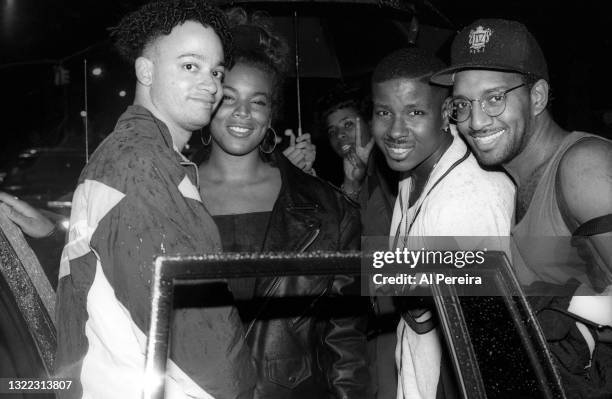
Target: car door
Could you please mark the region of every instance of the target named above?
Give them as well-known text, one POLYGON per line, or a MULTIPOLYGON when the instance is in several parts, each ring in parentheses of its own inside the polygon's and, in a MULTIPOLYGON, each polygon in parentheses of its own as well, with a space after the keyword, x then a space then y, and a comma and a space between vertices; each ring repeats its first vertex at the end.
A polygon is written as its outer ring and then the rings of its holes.
POLYGON ((36 389, 15 390, 15 382, 30 379, 44 381, 52 377, 53 363, 56 344, 56 333, 53 321, 55 294, 35 255, 27 244, 21 232, 4 214, 0 213, 0 377, 3 382, 0 387, 0 395, 9 394, 8 398, 26 398, 33 397, 41 399, 53 398, 56 396, 51 392, 41 393, 36 389))

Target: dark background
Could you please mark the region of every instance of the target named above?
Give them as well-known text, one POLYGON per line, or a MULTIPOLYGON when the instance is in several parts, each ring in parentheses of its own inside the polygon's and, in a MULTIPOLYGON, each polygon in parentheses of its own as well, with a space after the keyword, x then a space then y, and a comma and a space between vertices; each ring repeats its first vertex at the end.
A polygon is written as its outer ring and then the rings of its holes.
MULTIPOLYGON (((59 0, 0 0, 0 84, 2 88, 2 145, 0 149, 0 169, 10 164, 19 152, 31 147, 63 146, 85 149, 84 120, 80 114, 84 107, 84 60, 87 60, 88 127, 91 153, 100 139, 110 132, 118 116, 133 99, 134 81, 132 68, 119 60, 108 40, 108 27, 116 24, 122 15, 146 2, 140 0, 106 1, 59 0), (91 73, 96 66, 102 69, 101 75, 95 76, 91 73)), ((452 33, 479 17, 499 17, 518 20, 526 24, 541 44, 549 64, 553 97, 552 112, 562 127, 612 136, 612 86, 608 62, 612 47, 610 5, 602 1, 563 3, 551 1, 466 1, 438 0, 406 2, 395 1, 403 7, 415 10, 406 12, 361 4, 349 4, 345 1, 340 4, 256 4, 252 7, 266 8, 274 15, 290 12, 294 7, 303 15, 329 15, 324 31, 333 38, 336 55, 343 65, 341 69, 347 81, 359 77, 367 79, 367 70, 385 53, 405 44, 399 34, 395 34, 380 18, 396 18, 408 25, 415 14, 421 27, 416 44, 428 47, 442 58, 447 58, 452 33)), ((304 130, 313 132, 314 99, 338 79, 330 77, 301 79, 304 130)), ((288 82, 285 110, 277 128, 296 127, 295 81, 290 78, 288 82)), ((330 154, 323 149, 317 153, 324 157, 330 154)), ((315 138, 318 145, 324 146, 324 140, 315 138)), ((310 40, 302 36, 301 43, 310 40)))

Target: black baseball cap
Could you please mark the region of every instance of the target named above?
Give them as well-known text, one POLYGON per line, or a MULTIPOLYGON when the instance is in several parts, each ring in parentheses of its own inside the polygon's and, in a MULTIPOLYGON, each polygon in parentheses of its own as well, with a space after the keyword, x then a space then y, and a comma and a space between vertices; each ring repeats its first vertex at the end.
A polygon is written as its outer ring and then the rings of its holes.
POLYGON ((476 69, 495 70, 531 74, 543 79, 549 80, 547 64, 543 52, 533 36, 522 23, 514 21, 499 19, 479 19, 461 30, 452 43, 450 67, 434 74, 431 78, 432 83, 443 85, 452 85, 454 80, 454 74, 459 71, 469 69, 476 69))

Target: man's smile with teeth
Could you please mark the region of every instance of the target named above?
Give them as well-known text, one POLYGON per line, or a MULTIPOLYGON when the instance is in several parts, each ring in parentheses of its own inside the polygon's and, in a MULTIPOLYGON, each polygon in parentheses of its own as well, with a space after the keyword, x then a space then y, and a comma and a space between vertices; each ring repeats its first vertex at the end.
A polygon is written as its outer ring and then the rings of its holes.
POLYGON ((385 145, 387 149, 389 155, 393 158, 402 158, 411 152, 414 148, 414 144, 402 139, 395 140, 391 139, 385 139, 385 145))
POLYGON ((414 144, 413 144, 406 140, 396 140, 386 139, 385 141, 385 145, 390 148, 409 148, 414 147, 414 144))
POLYGON ((506 129, 498 129, 493 131, 481 132, 472 132, 470 135, 476 145, 481 149, 489 149, 497 140, 499 138, 506 132, 506 129))

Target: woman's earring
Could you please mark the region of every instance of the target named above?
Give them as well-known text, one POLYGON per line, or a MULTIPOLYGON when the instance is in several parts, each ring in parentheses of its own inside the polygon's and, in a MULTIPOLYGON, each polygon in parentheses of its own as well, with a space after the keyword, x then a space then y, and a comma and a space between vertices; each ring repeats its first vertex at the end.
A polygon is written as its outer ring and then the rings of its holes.
POLYGON ((261 152, 266 154, 270 154, 274 151, 277 144, 277 135, 275 131, 272 127, 269 127, 262 142, 260 143, 259 148, 261 152))
POLYGON ((207 129, 202 129, 201 132, 201 139, 202 143, 204 146, 208 146, 211 142, 212 141, 212 137, 210 131, 207 129), (205 137, 206 135, 206 139, 205 137))

